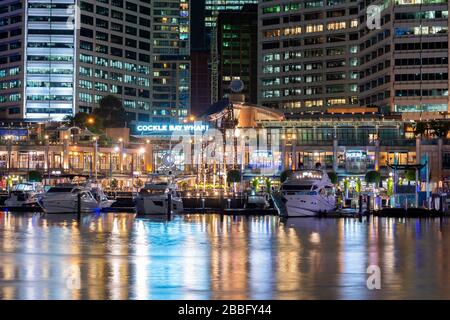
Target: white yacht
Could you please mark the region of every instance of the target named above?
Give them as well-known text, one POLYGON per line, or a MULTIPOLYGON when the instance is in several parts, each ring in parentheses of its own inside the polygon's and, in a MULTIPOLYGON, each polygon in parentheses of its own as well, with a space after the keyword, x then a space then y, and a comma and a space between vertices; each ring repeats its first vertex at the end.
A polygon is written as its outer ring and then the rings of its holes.
POLYGON ((183 203, 182 198, 178 195, 176 185, 168 182, 149 182, 141 189, 135 200, 137 214, 142 215, 163 215, 168 213, 168 195, 171 194, 171 212, 174 214, 178 214, 183 212, 183 203))
POLYGON ((27 207, 32 207, 38 205, 38 197, 40 193, 43 193, 43 189, 39 184, 35 183, 20 183, 13 186, 10 192, 8 199, 6 199, 4 203, 6 207, 10 208, 27 207))
POLYGON ((50 188, 39 200, 39 203, 46 213, 76 213, 78 209, 78 194, 80 194, 81 204, 81 212, 86 213, 90 213, 100 209, 100 205, 91 192, 90 189, 85 187, 71 184, 62 184, 50 188))
POLYGON ((285 214, 288 217, 309 217, 318 215, 318 214, 330 212, 334 210, 336 206, 336 201, 334 185, 331 182, 327 173, 321 170, 301 170, 293 172, 291 176, 281 185, 280 192, 281 199, 284 204, 285 214))

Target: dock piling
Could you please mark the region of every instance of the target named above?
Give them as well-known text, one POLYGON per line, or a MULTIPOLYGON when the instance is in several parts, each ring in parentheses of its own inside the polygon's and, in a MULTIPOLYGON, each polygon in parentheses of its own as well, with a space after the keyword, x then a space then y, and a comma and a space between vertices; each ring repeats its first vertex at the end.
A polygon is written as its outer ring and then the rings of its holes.
POLYGON ((81 219, 81 194, 80 191, 77 195, 77 218, 79 222, 81 219))
POLYGON ((167 218, 170 222, 171 219, 172 207, 172 194, 169 192, 167 196, 167 218))

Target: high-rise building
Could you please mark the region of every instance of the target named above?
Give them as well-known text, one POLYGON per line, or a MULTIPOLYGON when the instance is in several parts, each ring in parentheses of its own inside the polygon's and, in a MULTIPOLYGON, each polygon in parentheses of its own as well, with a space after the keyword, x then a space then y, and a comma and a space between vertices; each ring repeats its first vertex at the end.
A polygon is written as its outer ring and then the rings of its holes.
POLYGON ((212 31, 216 24, 217 15, 222 11, 237 11, 242 9, 245 4, 257 4, 259 0, 200 0, 205 2, 205 23, 206 41, 208 48, 211 42, 212 31))
POLYGON ((190 29, 190 13, 189 0, 167 0, 155 2, 148 0, 99 0, 95 1, 63 0, 3 0, 0 4, 0 36, 2 43, 0 53, 0 118, 50 119, 59 120, 78 111, 91 112, 103 96, 112 94, 122 99, 125 109, 137 121, 171 122, 188 116, 190 105, 190 29))
POLYGON ((212 60, 218 65, 213 68, 213 72, 218 72, 213 78, 217 79, 217 86, 214 86, 213 96, 218 100, 228 96, 230 92, 229 85, 233 79, 240 79, 244 84, 244 88, 241 94, 245 96, 245 101, 253 104, 257 104, 257 31, 258 27, 257 16, 258 5, 249 4, 244 6, 240 11, 223 11, 218 14, 215 31, 216 33, 215 39, 216 43, 214 44, 217 49, 217 58, 212 60))
POLYGON ((358 2, 349 0, 307 0, 303 1, 281 0, 260 2, 259 7, 259 68, 258 101, 261 105, 285 110, 290 112, 313 111, 325 111, 331 108, 350 108, 358 105, 358 11, 358 2))
POLYGON ((426 113, 432 116, 448 110, 448 0, 395 0, 391 1, 317 0, 294 1, 289 0, 260 1, 259 8, 259 64, 258 103, 290 112, 300 112, 335 111, 371 107, 375 107, 384 112, 399 112, 422 116, 426 113))
POLYGON ((385 111, 398 112, 403 114, 406 119, 415 119, 423 117, 436 117, 441 112, 449 111, 448 91, 449 87, 448 74, 448 36, 448 0, 394 0, 392 1, 375 1, 367 4, 361 1, 359 17, 361 21, 368 21, 360 25, 359 54, 360 67, 359 78, 360 105, 376 106, 385 111), (371 19, 367 20, 367 12, 375 9, 379 19, 375 16, 371 19))

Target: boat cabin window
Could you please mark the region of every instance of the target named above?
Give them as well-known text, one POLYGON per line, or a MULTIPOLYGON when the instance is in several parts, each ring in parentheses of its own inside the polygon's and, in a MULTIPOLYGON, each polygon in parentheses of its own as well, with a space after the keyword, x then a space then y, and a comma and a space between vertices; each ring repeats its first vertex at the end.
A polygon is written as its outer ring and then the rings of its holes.
POLYGON ((283 185, 281 189, 283 191, 303 191, 310 191, 312 187, 311 185, 283 185))
POLYGON ((71 192, 73 188, 71 187, 53 187, 51 188, 46 192, 51 193, 56 193, 71 192))
POLYGON ((165 193, 165 190, 161 189, 141 189, 139 193, 142 195, 161 195, 165 193))
POLYGON ((325 190, 327 196, 335 195, 334 194, 334 188, 330 187, 331 186, 326 186, 324 190, 325 190))
POLYGON ((84 191, 80 193, 81 195, 81 199, 88 199, 93 198, 92 194, 90 192, 84 191))
POLYGON ((31 185, 23 184, 20 184, 13 186, 12 191, 31 191, 33 190, 33 186, 31 185))

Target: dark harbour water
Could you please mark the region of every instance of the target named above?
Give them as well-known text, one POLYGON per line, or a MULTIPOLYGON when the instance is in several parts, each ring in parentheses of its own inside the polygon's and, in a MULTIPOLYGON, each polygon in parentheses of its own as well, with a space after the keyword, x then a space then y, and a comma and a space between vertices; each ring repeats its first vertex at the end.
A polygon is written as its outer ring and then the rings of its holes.
POLYGON ((450 219, 403 219, 371 218, 360 221, 353 219, 291 219, 285 222, 274 216, 256 217, 235 217, 215 215, 195 215, 177 216, 170 222, 152 218, 137 218, 131 214, 106 214, 87 216, 78 224, 76 216, 0 213, 0 299, 420 299, 450 299, 450 219), (378 265, 381 272, 381 290, 369 290, 366 285, 368 265, 378 265))

